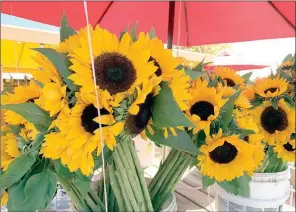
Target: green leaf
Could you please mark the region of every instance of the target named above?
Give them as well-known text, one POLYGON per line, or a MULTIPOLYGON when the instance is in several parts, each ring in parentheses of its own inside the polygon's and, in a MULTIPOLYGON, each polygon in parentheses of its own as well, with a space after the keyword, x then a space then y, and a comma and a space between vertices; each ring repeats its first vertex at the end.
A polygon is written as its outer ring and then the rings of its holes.
POLYGON ((119 40, 121 40, 122 36, 127 32, 128 32, 129 27, 129 23, 124 30, 120 32, 119 40))
POLYGON ((34 163, 36 159, 36 155, 30 154, 26 154, 28 155, 22 155, 14 159, 10 165, 9 164, 8 168, 2 176, 1 179, 1 190, 4 190, 10 187, 11 186, 23 177, 32 166, 34 163))
POLYGON ((74 177, 75 173, 73 172, 69 172, 71 171, 67 168, 69 167, 64 166, 61 162, 60 160, 55 160, 51 161, 53 162, 55 169, 59 176, 60 174, 61 176, 69 178, 74 177))
POLYGON ((202 184, 203 190, 206 190, 208 186, 212 185, 213 184, 216 182, 214 178, 211 178, 207 176, 203 175, 202 176, 202 184))
POLYGON ((279 158, 278 158, 276 153, 274 152, 272 147, 270 146, 269 145, 267 153, 268 155, 268 162, 269 162, 267 167, 265 168, 264 173, 272 173, 275 169, 278 164, 283 160, 279 158))
POLYGON ((249 175, 245 174, 244 175, 231 181, 228 181, 218 182, 219 185, 228 192, 233 193, 231 194, 237 195, 243 197, 249 197, 250 195, 250 189, 249 184, 251 180, 251 178, 249 175))
POLYGON ((228 100, 223 106, 221 109, 220 114, 221 119, 223 123, 223 128, 225 129, 231 121, 232 120, 232 116, 234 107, 234 104, 239 95, 241 94, 242 90, 235 92, 228 100))
POLYGON ((241 76, 241 78, 245 79, 244 80, 244 82, 248 82, 250 77, 252 76, 252 72, 248 72, 250 73, 247 73, 241 76))
POLYGON ((184 70, 186 74, 190 76, 191 80, 194 80, 203 76, 204 74, 204 72, 199 72, 191 70, 187 68, 184 69, 184 70))
POLYGON ((165 127, 175 127, 180 126, 195 127, 195 126, 186 116, 182 111, 176 102, 174 98, 171 90, 166 84, 162 84, 162 88, 159 94, 154 99, 154 103, 152 109, 153 116, 153 121, 155 125, 158 129, 161 129, 165 127))
POLYGON ((168 138, 165 138, 164 135, 164 130, 157 130, 157 129, 153 127, 154 129, 154 133, 152 136, 146 129, 146 134, 148 138, 157 144, 168 146, 172 148, 191 153, 191 154, 196 155, 197 155, 199 151, 198 150, 196 146, 193 143, 190 136, 188 135, 186 131, 178 130, 180 129, 175 129, 177 136, 174 136, 168 129, 168 138))
POLYGON ((49 59, 55 67, 59 72, 63 78, 64 82, 66 83, 70 90, 74 91, 78 91, 78 86, 76 85, 69 79, 68 78, 72 73, 71 69, 70 71, 69 68, 70 64, 71 64, 69 60, 65 54, 60 53, 53 49, 49 48, 36 48, 32 50, 34 50, 39 52, 49 59))
POLYGON ((277 70, 281 77, 282 77, 288 80, 288 81, 292 81, 293 80, 291 76, 283 71, 281 68, 278 68, 277 70))
POLYGON ((256 107, 262 104, 263 102, 261 99, 257 98, 254 99, 250 101, 252 102, 250 102, 254 108, 255 107, 256 107))
POLYGON ((235 134, 239 134, 241 139, 242 139, 247 136, 251 134, 255 134, 255 131, 246 129, 236 129, 235 134))
POLYGON ((272 99, 271 102, 273 108, 277 110, 278 108, 277 100, 276 99, 272 99))
POLYGON ((83 196, 87 195, 87 193, 89 190, 91 183, 90 185, 91 181, 85 176, 84 175, 85 179, 83 180, 82 181, 81 177, 76 177, 72 179, 72 181, 77 189, 78 189, 81 195, 83 196))
POLYGON ((10 130, 13 134, 18 134, 21 130, 22 127, 19 125, 6 125, 10 130))
POLYGON ((8 190, 8 195, 9 197, 7 207, 9 212, 10 211, 24 211, 22 207, 25 199, 25 194, 24 189, 27 182, 29 178, 29 176, 28 176, 24 178, 20 183, 13 186, 9 189, 8 190))
POLYGON ((156 33, 154 28, 153 26, 149 32, 149 35, 150 39, 155 38, 156 37, 156 33))
POLYGON ((289 105, 290 103, 290 106, 295 107, 295 103, 293 99, 293 97, 287 96, 285 96, 284 99, 289 105))
POLYGON ((214 76, 214 79, 210 80, 209 81, 209 85, 208 83, 209 87, 216 87, 218 84, 218 80, 217 76, 214 76))
POLYGON ((31 152, 38 149, 41 145, 44 140, 45 136, 44 138, 45 133, 39 133, 36 137, 34 142, 33 143, 31 147, 28 151, 31 152))
POLYGON ((136 29, 137 29, 138 21, 133 25, 133 26, 130 33, 131 37, 134 42, 137 40, 136 29))
MULTIPOLYGON (((114 151, 111 151, 106 145, 103 149, 103 151, 105 163, 107 163, 112 156, 113 152, 114 151)), ((95 170, 101 167, 102 165, 102 157, 100 154, 98 157, 94 157, 95 166, 94 167, 95 170)))
POLYGON ((70 26, 67 20, 65 13, 64 13, 61 20, 60 35, 60 42, 63 42, 71 36, 75 35, 77 34, 75 30, 70 26))
POLYGON ((44 210, 52 200, 56 192, 57 182, 57 175, 52 171, 48 169, 47 169, 42 172, 31 176, 28 180, 25 187, 25 199, 23 203, 23 207, 22 208, 27 211, 29 211, 44 210))
POLYGON ((1 109, 11 110, 20 115, 29 122, 33 124, 34 124, 37 129, 41 127, 39 125, 45 126, 43 127, 48 128, 50 125, 52 121, 52 120, 49 115, 49 113, 45 111, 33 103, 23 103, 19 104, 13 104, 1 105, 1 109))
POLYGON ((203 61, 206 59, 204 57, 201 62, 196 65, 196 66, 192 68, 193 71, 202 72, 203 70, 204 65, 203 61))

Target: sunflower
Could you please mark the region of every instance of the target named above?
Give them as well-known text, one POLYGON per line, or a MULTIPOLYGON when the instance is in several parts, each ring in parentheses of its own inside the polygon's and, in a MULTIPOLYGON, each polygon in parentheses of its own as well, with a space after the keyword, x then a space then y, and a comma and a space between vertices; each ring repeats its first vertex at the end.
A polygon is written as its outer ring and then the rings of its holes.
POLYGON ((34 79, 46 85, 47 83, 54 82, 58 83, 62 85, 63 83, 63 81, 58 71, 49 59, 40 53, 37 53, 33 58, 33 59, 37 64, 39 66, 40 70, 32 70, 31 73, 32 74, 34 79))
POLYGON ((20 155, 20 152, 18 148, 18 144, 16 136, 12 133, 7 133, 3 136, 1 136, 1 168, 5 171, 13 160, 20 155))
POLYGON ((256 79, 254 86, 255 92, 262 97, 268 98, 273 97, 277 97, 283 94, 287 91, 288 82, 283 78, 278 77, 274 78, 266 77, 268 78, 256 79))
POLYGON ((1 207, 2 207, 6 205, 8 201, 8 193, 5 191, 4 191, 1 197, 1 207))
POLYGON ((173 57, 172 50, 173 49, 165 49, 164 47, 164 43, 156 37, 151 39, 148 33, 145 36, 145 33, 141 32, 138 37, 138 41, 142 47, 144 49, 148 49, 150 52, 150 56, 149 61, 153 61, 155 66, 157 67, 155 74, 162 77, 162 80, 167 81, 174 77, 175 71, 178 65, 182 62, 180 58, 173 57))
POLYGON ((227 86, 232 87, 236 86, 237 85, 243 85, 245 80, 238 75, 237 75, 235 70, 227 67, 220 66, 215 68, 215 75, 222 78, 223 81, 225 81, 227 86))
MULTIPOLYGON (((52 133, 46 136, 44 144, 41 151, 45 157, 54 159, 61 158, 61 162, 69 167, 70 171, 81 170, 83 174, 88 175, 93 172, 94 163, 92 154, 96 149, 98 154, 100 154, 102 149, 100 141, 100 134, 99 125, 97 117, 98 116, 96 100, 96 96, 91 93, 77 93, 77 102, 69 114, 63 112, 58 118, 57 126, 63 126, 60 128, 61 132, 52 133)), ((115 138, 123 129, 123 122, 116 123, 112 115, 109 111, 100 106, 102 132, 103 140, 102 142, 106 144, 112 151, 116 144, 115 138)))
POLYGON ((200 130, 204 130, 207 136, 209 135, 210 127, 211 122, 217 118, 219 114, 221 108, 224 104, 226 100, 221 98, 223 94, 221 91, 219 94, 215 88, 211 88, 207 87, 208 82, 204 80, 198 79, 195 84, 190 90, 189 92, 192 98, 189 102, 189 109, 185 112, 189 118, 196 126, 193 130, 194 135, 200 130))
POLYGON ((262 105, 255 108, 252 112, 255 122, 259 129, 259 133, 263 135, 265 140, 271 145, 277 142, 282 142, 286 140, 290 135, 290 134, 295 132, 295 109, 290 107, 282 98, 278 103, 278 109, 275 109, 269 101, 265 101, 262 105))
POLYGON ((62 108, 66 106, 67 102, 65 98, 66 96, 66 86, 62 86, 58 83, 48 83, 43 87, 41 91, 41 95, 39 99, 35 100, 35 103, 45 110, 49 112, 51 117, 55 115, 62 110, 62 108))
POLYGON ((274 146, 273 150, 277 153, 277 157, 282 159, 283 161, 294 162, 295 162, 295 158, 296 148, 295 139, 290 139, 283 142, 281 142, 275 146, 274 146))
POLYGON ((255 92, 254 85, 249 85, 251 86, 246 87, 244 91, 241 93, 250 101, 252 101, 255 97, 255 92))
MULTIPOLYGON (((1 95, 1 101, 2 105, 11 104, 17 104, 29 102, 34 102, 40 95, 40 88, 32 81, 27 85, 19 86, 14 88, 14 93, 8 93, 5 95, 1 95)), ((16 125, 23 124, 27 122, 23 117, 12 111, 9 111, 5 110, 3 117, 4 122, 5 122, 9 124, 16 125)))
POLYGON ((207 137, 205 145, 202 145, 200 149, 203 154, 198 156, 198 159, 201 173, 211 178, 215 178, 216 181, 221 182, 225 180, 230 181, 234 179, 243 175, 245 171, 252 170, 254 166, 254 162, 252 159, 254 152, 253 146, 233 135, 225 137, 222 136, 222 130, 220 129, 217 135, 213 135, 213 137, 207 137))
MULTIPOLYGON (((242 93, 243 94, 239 95, 235 101, 235 105, 237 108, 246 109, 251 107, 252 106, 246 96, 242 93)), ((234 88, 228 86, 224 86, 220 83, 219 82, 217 89, 218 92, 222 92, 223 94, 223 98, 228 98, 232 96, 236 91, 234 88)))
MULTIPOLYGON (((95 81, 99 89, 108 91, 112 95, 118 94, 123 92, 134 91, 135 87, 142 83, 144 79, 148 78, 158 69, 154 65, 153 61, 149 62, 150 54, 149 50, 143 49, 142 50, 141 43, 137 41, 133 43, 129 34, 125 33, 120 41, 118 39, 115 34, 112 34, 106 30, 102 30, 98 25, 91 34, 95 71, 96 80, 95 81)), ((93 92, 94 87, 91 66, 91 60, 89 54, 88 40, 86 36, 80 38, 81 43, 81 47, 77 49, 72 53, 70 55, 72 64, 69 68, 75 72, 69 77, 74 83, 87 89, 88 91, 93 92)))
POLYGON ((294 71, 296 70, 292 70, 293 64, 294 66, 295 61, 289 60, 288 60, 284 62, 280 65, 280 69, 284 71, 289 73, 290 71, 294 71))

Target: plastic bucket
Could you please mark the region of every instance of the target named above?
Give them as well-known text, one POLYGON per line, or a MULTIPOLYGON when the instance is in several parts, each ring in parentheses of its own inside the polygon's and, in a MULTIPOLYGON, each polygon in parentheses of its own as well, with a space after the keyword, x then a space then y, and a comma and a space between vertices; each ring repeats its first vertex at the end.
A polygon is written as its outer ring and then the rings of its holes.
POLYGON ((271 173, 255 173, 250 183, 250 198, 246 198, 238 196, 232 194, 227 192, 216 183, 214 186, 216 193, 216 198, 215 203, 216 207, 216 211, 254 211, 258 212, 269 211, 282 211, 284 204, 289 197, 290 191, 289 193, 290 183, 289 179, 291 177, 289 168, 283 172, 271 173))
POLYGON ((174 192, 172 192, 170 196, 167 200, 163 205, 161 211, 164 212, 177 212, 177 207, 176 198, 174 192))

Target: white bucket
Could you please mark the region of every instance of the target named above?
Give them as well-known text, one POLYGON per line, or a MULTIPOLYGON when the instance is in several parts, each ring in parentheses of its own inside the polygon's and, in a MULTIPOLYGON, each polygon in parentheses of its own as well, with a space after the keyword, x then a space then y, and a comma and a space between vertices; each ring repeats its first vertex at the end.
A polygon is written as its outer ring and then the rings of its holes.
POLYGON ((289 168, 283 172, 271 173, 255 173, 250 183, 250 198, 246 198, 238 196, 232 194, 227 192, 216 183, 214 186, 216 193, 216 198, 215 203, 217 211, 254 211, 258 212, 269 211, 282 211, 283 206, 287 199, 289 198, 290 178, 291 177, 289 168))
POLYGON ((163 205, 161 211, 162 212, 177 212, 177 207, 176 198, 174 192, 172 192, 170 196, 167 200, 163 205))

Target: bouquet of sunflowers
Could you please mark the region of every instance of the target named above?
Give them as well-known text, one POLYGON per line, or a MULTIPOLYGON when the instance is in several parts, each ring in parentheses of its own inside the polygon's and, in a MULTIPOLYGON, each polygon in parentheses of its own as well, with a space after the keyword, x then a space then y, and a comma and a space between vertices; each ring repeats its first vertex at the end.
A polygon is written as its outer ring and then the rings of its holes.
MULTIPOLYGON (((284 88, 287 83, 280 75, 269 78, 275 85, 266 82, 266 88, 262 82, 249 85, 249 74, 240 77, 232 70, 221 67, 212 73, 203 72, 203 68, 206 64, 202 62, 191 68, 182 65, 182 59, 173 57, 171 50, 165 49, 162 41, 157 38, 153 28, 147 33, 141 32, 137 37, 135 24, 129 33, 127 28, 119 37, 98 26, 94 28, 88 26, 76 32, 69 25, 64 15, 61 22, 59 46, 55 49, 45 48, 33 49, 36 53, 35 60, 41 69, 33 72, 33 79, 14 89, 10 85, 1 93, 1 175, 1 204, 7 204, 8 211, 26 211, 45 210, 55 195, 58 182, 65 189, 73 204, 73 209, 80 211, 159 211, 188 167, 197 166, 203 176, 203 184, 204 188, 216 182, 226 190, 238 195, 248 196, 248 184, 253 173, 267 167, 266 162, 271 160, 270 152, 284 159, 283 149, 276 145, 289 146, 295 151, 295 142, 290 141, 295 135, 295 122, 289 117, 294 117, 292 106, 293 101, 284 88), (164 145, 173 149, 162 164, 152 181, 147 185, 132 140, 138 134, 144 139, 150 138, 156 145, 164 145), (276 121, 280 120, 280 114, 286 114, 286 119, 279 125, 263 120, 266 112, 268 117, 274 114, 276 121), (94 172, 99 169, 103 174, 98 183, 92 182, 94 172), (258 121, 256 113, 260 113, 262 118, 258 121)), ((283 162, 276 167, 286 168, 283 162)))

